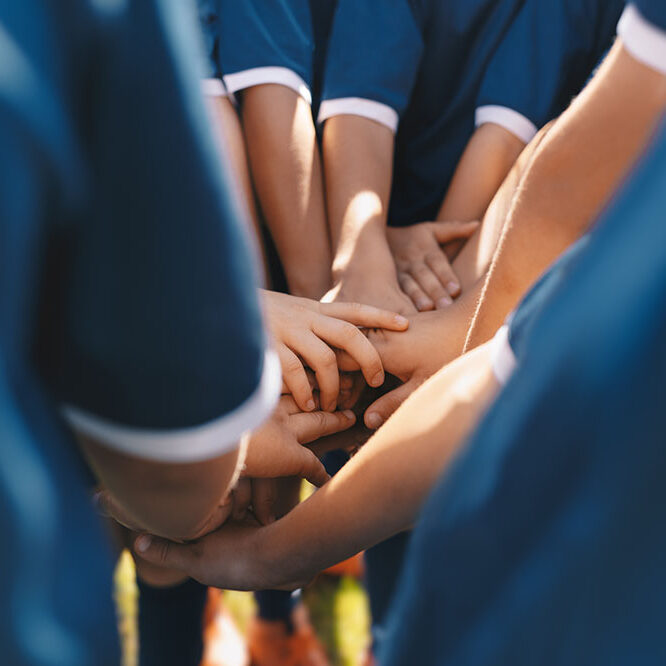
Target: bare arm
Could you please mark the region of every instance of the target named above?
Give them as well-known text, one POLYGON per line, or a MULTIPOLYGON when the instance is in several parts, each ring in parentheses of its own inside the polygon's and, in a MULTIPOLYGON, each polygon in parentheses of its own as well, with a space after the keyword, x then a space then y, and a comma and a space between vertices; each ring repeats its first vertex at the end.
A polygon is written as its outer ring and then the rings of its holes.
POLYGON ((471 137, 459 162, 437 217, 438 220, 449 220, 464 221, 482 220, 487 209, 508 174, 525 147, 525 143, 506 129, 494 123, 487 123, 480 126, 471 137))
POLYGON ((241 125, 237 112, 228 97, 218 96, 206 96, 206 105, 211 118, 214 130, 214 135, 218 143, 218 149, 222 160, 226 161, 230 167, 230 179, 234 182, 236 190, 239 194, 248 214, 247 218, 251 224, 251 231, 258 251, 261 255, 264 274, 263 283, 267 283, 268 272, 258 214, 255 201, 255 196, 250 174, 245 142, 241 125))
POLYGON ((242 117, 253 179, 264 216, 274 240, 285 271, 290 293, 319 300, 330 286, 330 270, 331 252, 326 218, 321 161, 310 107, 302 97, 288 87, 275 84, 266 84, 252 87, 243 92, 242 117))
POLYGON ((328 294, 329 299, 366 303, 405 314, 416 310, 398 285, 396 269, 386 236, 386 225, 392 180, 394 136, 391 130, 375 121, 352 115, 340 115, 328 119, 324 127, 323 150, 329 221, 333 245, 333 290, 328 294))
POLYGON ((309 579, 322 569, 411 526, 431 488, 459 450, 496 393, 498 386, 490 368, 488 345, 484 346, 444 369, 411 397, 395 415, 328 484, 278 522, 261 529, 225 528, 188 547, 156 541, 141 555, 152 561, 175 567, 204 582, 220 586, 246 589, 282 586, 291 587, 309 579))
POLYGON ((509 214, 466 344, 468 350, 490 338, 530 285, 560 253, 585 232, 643 151, 666 107, 666 78, 633 58, 618 41, 594 79, 555 124, 538 148, 520 184, 520 191, 509 214))
POLYGON ((79 437, 80 445, 91 467, 102 484, 116 500, 131 524, 140 525, 165 537, 178 540, 192 539, 213 529, 225 519, 228 513, 222 505, 237 478, 239 458, 239 448, 216 458, 190 464, 176 464, 156 462, 131 457, 100 444, 87 437, 79 437))

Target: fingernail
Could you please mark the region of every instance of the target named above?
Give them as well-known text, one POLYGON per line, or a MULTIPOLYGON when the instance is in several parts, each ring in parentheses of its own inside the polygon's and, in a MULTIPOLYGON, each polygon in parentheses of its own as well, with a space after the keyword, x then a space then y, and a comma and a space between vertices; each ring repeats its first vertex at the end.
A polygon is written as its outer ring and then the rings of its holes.
POLYGON ((151 537, 147 535, 142 535, 136 540, 135 545, 136 550, 140 553, 144 553, 150 548, 152 541, 151 537))
POLYGON ((337 401, 332 401, 324 411, 331 412, 332 412, 336 411, 337 405, 337 401))
POLYGON ((384 422, 382 417, 377 413, 370 413, 367 418, 367 422, 370 428, 374 429, 378 429, 384 422))
POLYGON ((399 326, 404 326, 408 324, 409 323, 407 318, 406 318, 401 315, 396 315, 394 318, 394 322, 399 326))
POLYGON ((306 409, 309 411, 311 411, 315 409, 315 404, 314 400, 310 399, 307 403, 306 405, 306 409))
POLYGON ((456 282, 452 281, 447 284, 447 289, 449 293, 453 295, 457 294, 460 290, 460 285, 456 282))
POLYGON ((270 515, 268 518, 267 525, 268 525, 272 524, 276 522, 276 518, 274 515, 270 515))
POLYGON ((441 297, 437 302, 437 307, 441 309, 441 308, 445 308, 449 306, 453 303, 452 299, 448 297, 441 297))
POLYGON ((432 308, 433 307, 433 303, 431 301, 419 300, 417 304, 417 308, 420 310, 427 310, 432 308))
POLYGON ((355 413, 351 410, 345 410, 344 412, 343 410, 343 414, 347 419, 354 420, 355 420, 355 413))
POLYGON ((384 382, 384 372, 380 372, 375 375, 371 381, 371 385, 374 387, 378 387, 382 385, 384 382))

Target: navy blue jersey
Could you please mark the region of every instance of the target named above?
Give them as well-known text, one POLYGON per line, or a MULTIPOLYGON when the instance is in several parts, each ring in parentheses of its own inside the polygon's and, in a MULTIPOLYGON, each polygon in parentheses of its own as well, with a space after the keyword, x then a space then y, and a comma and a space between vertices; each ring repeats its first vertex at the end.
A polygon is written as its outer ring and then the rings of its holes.
POLYGON ((630 4, 637 8, 643 17, 654 26, 662 30, 666 30, 666 4, 661 0, 633 0, 630 4))
POLYGON ((613 41, 618 21, 625 5, 624 0, 527 0, 487 68, 479 91, 476 114, 477 125, 487 122, 496 122, 503 125, 528 142, 536 131, 565 110, 574 95, 580 91, 613 41))
POLYGON ((479 122, 491 120, 508 128, 528 143, 540 123, 562 110, 586 80, 612 40, 622 4, 619 0, 571 0, 567 3, 545 2, 526 0, 421 1, 393 0, 382 4, 381 12, 371 0, 339 0, 329 45, 319 121, 347 112, 371 118, 397 131, 389 224, 402 225, 435 218, 456 166, 475 128, 475 110, 481 105, 485 107, 479 122), (533 21, 540 30, 558 28, 549 38, 553 51, 530 43, 533 21), (520 108, 506 107, 504 114, 488 116, 488 108, 505 104, 520 108), (507 101, 492 98, 497 85, 507 101), (537 48, 540 58, 531 58, 525 54, 537 48), (485 72, 501 69, 500 79, 485 72), (567 30, 571 21, 576 24, 576 31, 567 30), (532 89, 534 80, 541 84, 532 89))
POLYGON ((662 511, 666 496, 666 412, 663 407, 663 388, 666 377, 666 227, 662 222, 666 198, 666 133, 662 132, 655 148, 591 236, 586 247, 569 259, 568 275, 549 296, 522 344, 522 362, 460 457, 428 501, 414 536, 381 663, 387 666, 409 663, 488 665, 501 664, 625 664, 666 662, 662 620, 666 613, 666 572, 663 563, 666 541, 662 511), (616 271, 619 256, 626 270, 616 271))
POLYGON ((222 80, 225 92, 233 94, 253 86, 263 84, 280 84, 290 87, 310 102, 312 98, 314 55, 314 35, 309 0, 198 0, 200 19, 203 29, 208 61, 208 76, 222 80))
POLYGON ((280 382, 267 351, 256 295, 255 277, 238 210, 209 138, 193 70, 195 22, 185 3, 167 1, 46 3, 26 0, 0 6, 0 409, 0 512, 4 541, 0 554, 0 641, 3 663, 21 665, 101 666, 119 663, 110 593, 110 559, 87 501, 85 469, 59 413, 65 404, 73 421, 114 448, 158 460, 195 460, 222 454, 270 410, 280 382))

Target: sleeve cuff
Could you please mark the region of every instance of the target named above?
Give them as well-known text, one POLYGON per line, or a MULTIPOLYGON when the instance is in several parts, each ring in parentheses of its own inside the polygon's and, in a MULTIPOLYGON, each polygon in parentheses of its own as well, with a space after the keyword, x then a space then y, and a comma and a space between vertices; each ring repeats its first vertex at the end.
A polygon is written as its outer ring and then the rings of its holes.
POLYGON ((282 385, 280 365, 276 353, 270 350, 266 352, 261 380, 255 392, 242 404, 231 412, 206 424, 180 430, 159 431, 137 429, 110 422, 70 405, 63 406, 64 418, 73 429, 116 451, 144 459, 167 463, 193 463, 215 458, 236 449, 245 433, 259 426, 272 413, 280 394, 282 385))
POLYGON ((206 78, 201 81, 201 89, 204 96, 209 97, 228 97, 229 95, 222 80, 218 78, 206 78))
POLYGON ((627 50, 636 60, 666 75, 666 32, 657 27, 645 19, 634 5, 630 4, 626 7, 618 24, 617 34, 623 41, 624 46, 627 50))
POLYGON ((312 98, 310 90, 308 86, 302 78, 292 70, 284 67, 272 67, 261 67, 240 71, 236 73, 224 75, 223 79, 229 93, 234 93, 254 86, 266 84, 276 84, 285 86, 293 90, 302 97, 308 104, 312 105, 312 98))
POLYGON ((517 366, 517 361, 509 342, 509 325, 504 325, 499 330, 491 343, 491 364, 494 375, 501 386, 506 385, 513 374, 517 366))
POLYGON ((399 122, 399 115, 393 108, 385 104, 372 100, 361 98, 349 97, 351 98, 341 98, 326 100, 321 103, 318 118, 318 123, 322 124, 328 119, 334 116, 341 115, 355 115, 367 118, 388 127, 394 134, 397 130, 399 122))
POLYGON ((477 107, 475 117, 475 124, 477 128, 486 123, 492 123, 500 126, 513 134, 527 145, 537 135, 538 129, 535 124, 522 114, 514 110, 507 107, 496 105, 486 105, 477 107))

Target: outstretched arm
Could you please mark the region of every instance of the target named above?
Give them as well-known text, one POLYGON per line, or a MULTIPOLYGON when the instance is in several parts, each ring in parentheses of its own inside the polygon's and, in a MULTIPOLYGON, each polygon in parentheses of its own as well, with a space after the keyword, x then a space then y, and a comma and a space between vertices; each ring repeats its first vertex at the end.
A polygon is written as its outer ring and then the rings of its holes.
POLYGON ((143 536, 136 544, 140 554, 149 561, 178 569, 203 582, 226 588, 252 589, 271 587, 294 587, 310 578, 322 569, 411 526, 432 486, 455 456, 497 392, 498 386, 491 369, 489 346, 484 346, 445 368, 411 397, 395 415, 328 484, 279 521, 265 528, 226 527, 187 547, 143 536))

